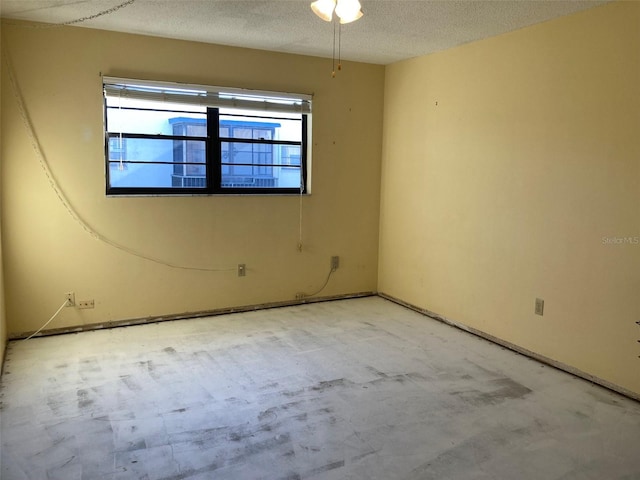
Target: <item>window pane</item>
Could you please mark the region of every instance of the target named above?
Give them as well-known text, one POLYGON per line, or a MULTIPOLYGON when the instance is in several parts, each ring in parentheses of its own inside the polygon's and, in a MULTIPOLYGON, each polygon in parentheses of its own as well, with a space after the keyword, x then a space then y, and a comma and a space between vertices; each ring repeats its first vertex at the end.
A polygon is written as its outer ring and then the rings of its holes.
MULTIPOLYGON (((193 122, 198 120, 192 120, 192 123, 186 125, 186 136, 195 136, 206 137, 207 133, 206 121, 202 122, 194 123, 193 122)), ((176 121, 176 119, 172 119, 169 121, 176 121)))
MULTIPOLYGON (((137 187, 141 188, 156 187, 167 188, 200 187, 204 188, 206 184, 205 141, 187 140, 122 138, 123 147, 119 151, 109 154, 110 159, 109 166, 110 187, 137 187)), ((114 143, 119 146, 120 137, 110 137, 109 147, 114 143)))
POLYGON ((265 164, 295 166, 300 166, 301 162, 301 146, 296 145, 263 144, 231 142, 221 142, 222 164, 265 164))
POLYGON ((249 164, 254 165, 275 164, 274 151, 274 145, 268 144, 240 143, 236 142, 222 142, 222 164, 249 164))
POLYGON ((296 146, 231 142, 222 142, 222 186, 226 188, 299 188, 301 171, 300 164, 300 147, 296 146), (288 154, 288 158, 283 157, 284 153, 288 154))
POLYGON ((276 114, 272 117, 262 112, 255 112, 237 111, 226 109, 220 109, 220 136, 223 138, 241 138, 275 140, 293 141, 300 142, 302 137, 302 115, 292 114, 276 114))
POLYGON ((126 144, 124 139, 119 136, 117 137, 113 137, 109 138, 109 160, 123 160, 126 154, 125 149, 126 144))
MULTIPOLYGON (((122 99, 122 105, 107 108, 107 119, 108 131, 114 133, 130 133, 155 135, 159 134, 170 135, 197 136, 206 136, 206 111, 201 107, 197 107, 201 112, 192 112, 194 106, 189 106, 188 110, 182 111, 181 105, 170 105, 171 110, 167 110, 167 105, 160 102, 145 102, 122 99), (132 109, 134 104, 139 109, 132 109)), ((114 99, 108 99, 108 103, 114 103, 114 99)))
MULTIPOLYGON (((192 141, 181 142, 182 143, 186 143, 186 156, 184 160, 186 164, 186 174, 192 176, 196 175, 203 176, 205 175, 205 152, 206 150, 204 142, 192 141), (203 165, 194 165, 191 163, 199 163, 203 165)), ((182 160, 174 157, 174 161, 178 162, 182 160)))
POLYGON ((248 174, 240 174, 239 167, 235 166, 227 166, 225 171, 225 167, 223 167, 222 181, 221 188, 293 188, 298 189, 301 185, 301 168, 286 166, 271 167, 268 175, 262 175, 257 173, 258 167, 247 167, 243 167, 248 174), (254 172, 250 171, 253 168, 254 172))
POLYGON ((301 147, 297 145, 276 145, 276 158, 280 158, 280 162, 282 165, 301 166, 301 147))

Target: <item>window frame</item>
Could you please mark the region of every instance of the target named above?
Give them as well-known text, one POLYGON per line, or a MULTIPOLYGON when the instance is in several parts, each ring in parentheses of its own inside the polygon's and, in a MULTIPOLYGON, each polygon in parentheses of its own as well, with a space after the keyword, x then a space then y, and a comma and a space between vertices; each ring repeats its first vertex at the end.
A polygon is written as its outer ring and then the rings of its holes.
MULTIPOLYGON (((264 92, 214 87, 104 77, 103 81, 104 135, 106 196, 204 196, 227 195, 288 195, 309 193, 310 142, 309 119, 311 112, 311 96, 273 92, 264 92), (205 166, 205 184, 201 187, 166 186, 158 187, 127 187, 111 186, 111 166, 117 162, 110 158, 110 146, 113 138, 123 138, 122 150, 126 151, 125 139, 141 139, 171 141, 189 141, 204 142, 205 161, 183 164, 205 166), (107 110, 114 107, 108 104, 107 88, 116 85, 123 89, 117 94, 128 93, 127 87, 140 88, 143 94, 153 96, 156 88, 168 88, 172 93, 205 89, 207 100, 192 103, 207 107, 204 113, 206 125, 206 137, 198 136, 137 133, 109 131, 107 110), (285 168, 298 168, 301 181, 300 187, 224 186, 222 152, 224 143, 234 144, 269 145, 274 151, 276 146, 295 146, 300 148, 300 164, 266 164, 254 163, 237 165, 251 167, 253 171, 256 167, 285 168), (238 116, 246 116, 246 110, 252 110, 251 116, 255 116, 257 124, 260 119, 286 119, 277 113, 294 113, 299 115, 301 134, 300 141, 258 138, 244 138, 222 137, 220 131, 222 126, 221 115, 229 115, 228 110, 236 108, 238 116), (255 98, 292 99, 293 107, 289 105, 271 107, 267 102, 256 102, 255 98), (230 92, 240 92, 238 99, 229 100, 230 92), (293 103, 299 99, 299 107, 293 103)), ((183 104, 181 100, 163 101, 166 111, 171 111, 172 104, 183 104)), ((175 164, 175 152, 171 162, 156 161, 149 164, 175 164)), ((134 91, 131 98, 138 98, 139 91, 134 91)), ((128 165, 137 161, 128 160, 121 163, 128 165)), ((163 91, 163 98, 172 98, 163 91)), ((246 178, 257 178, 253 173, 246 178)), ((186 97, 179 95, 182 100, 186 97)))

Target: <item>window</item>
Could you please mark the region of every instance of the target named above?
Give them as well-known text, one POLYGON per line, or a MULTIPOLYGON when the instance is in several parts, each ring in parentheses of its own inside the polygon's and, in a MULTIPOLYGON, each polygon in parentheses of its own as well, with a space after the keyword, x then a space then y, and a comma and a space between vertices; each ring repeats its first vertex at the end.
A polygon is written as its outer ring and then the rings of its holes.
POLYGON ((107 194, 223 194, 227 193, 258 194, 277 194, 308 192, 307 173, 309 163, 308 138, 311 101, 310 96, 120 79, 104 77, 106 183, 107 194))

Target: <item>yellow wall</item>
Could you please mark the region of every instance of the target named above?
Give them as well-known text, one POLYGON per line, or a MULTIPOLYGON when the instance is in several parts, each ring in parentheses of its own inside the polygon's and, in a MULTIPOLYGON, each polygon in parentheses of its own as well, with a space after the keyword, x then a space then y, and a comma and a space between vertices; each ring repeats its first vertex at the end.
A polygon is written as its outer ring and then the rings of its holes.
POLYGON ((640 2, 619 2, 440 53, 397 63, 386 68, 379 272, 379 291, 477 329, 640 394, 639 328, 633 323, 640 319, 640 124, 640 2), (536 296, 545 299, 544 317, 533 315, 536 296), (631 237, 631 244, 605 244, 602 238, 631 237))
MULTIPOLYGON (((1 373, 4 360, 4 356, 7 339, 6 314, 5 307, 4 284, 3 264, 2 243, 2 195, 0 195, 0 371, 1 373)), ((1 97, 0 99, 0 193, 2 189, 2 148, 1 109, 1 97)), ((1 35, 0 38, 0 62, 2 61, 1 54, 1 35)), ((0 77, 0 92, 2 89, 2 83, 0 77)), ((0 25, 0 32, 2 27, 0 25)))
POLYGON ((2 244, 2 235, 1 226, 2 222, 0 217, 0 371, 1 373, 4 360, 5 349, 7 342, 7 334, 6 315, 5 306, 4 283, 3 263, 2 244))
POLYGON ((170 262, 197 267, 231 269, 223 272, 181 271, 134 257, 92 238, 62 207, 43 173, 20 118, 4 67, 2 83, 3 203, 6 303, 9 334, 35 331, 63 303, 66 291, 75 291, 76 300, 95 299, 95 310, 64 309, 49 328, 291 300, 301 291, 311 292, 322 285, 330 268, 330 255, 340 255, 341 263, 322 295, 376 291, 384 67, 347 62, 337 78, 331 79, 331 60, 68 27, 39 29, 5 24, 3 48, 8 54, 42 148, 62 188, 79 213, 100 233, 126 246, 170 262), (313 194, 303 199, 303 253, 297 251, 299 224, 299 197, 265 196, 107 198, 105 194, 101 83, 100 72, 107 75, 313 94, 313 194), (237 278, 236 264, 246 263, 247 277, 237 278))

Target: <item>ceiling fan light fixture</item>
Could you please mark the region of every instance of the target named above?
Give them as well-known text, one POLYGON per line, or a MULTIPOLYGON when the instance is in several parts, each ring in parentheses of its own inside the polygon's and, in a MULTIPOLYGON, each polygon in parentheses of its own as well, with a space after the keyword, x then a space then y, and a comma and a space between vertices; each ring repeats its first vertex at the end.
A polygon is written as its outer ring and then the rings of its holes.
POLYGON ((345 24, 350 23, 357 20, 363 16, 363 13, 361 9, 361 3, 357 0, 338 0, 335 9, 335 13, 340 19, 340 24, 345 24))
POLYGON ((341 70, 341 25, 353 22, 361 18, 363 14, 359 0, 315 0, 310 5, 313 12, 320 18, 325 21, 333 23, 333 51, 332 60, 333 64, 332 77, 335 77, 336 45, 336 32, 337 34, 338 70, 341 70), (333 22, 335 11, 337 22, 333 22))
POLYGON ((330 22, 332 21, 333 13, 336 6, 336 0, 317 0, 311 3, 311 8, 314 13, 320 18, 325 21, 330 22))

